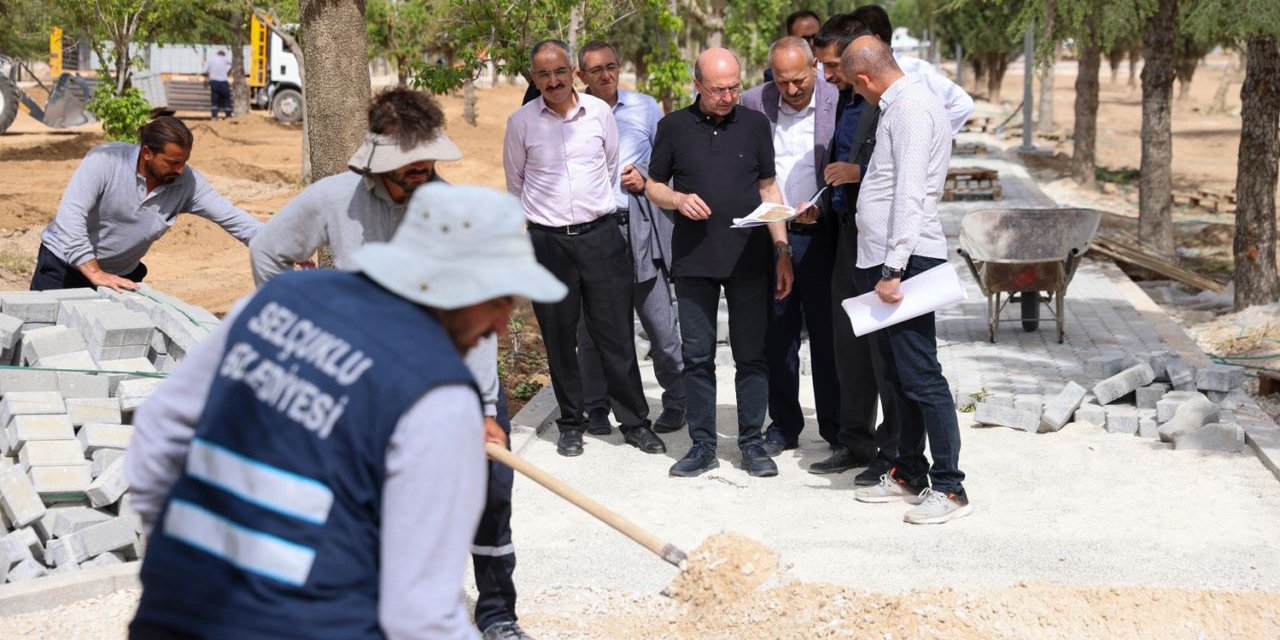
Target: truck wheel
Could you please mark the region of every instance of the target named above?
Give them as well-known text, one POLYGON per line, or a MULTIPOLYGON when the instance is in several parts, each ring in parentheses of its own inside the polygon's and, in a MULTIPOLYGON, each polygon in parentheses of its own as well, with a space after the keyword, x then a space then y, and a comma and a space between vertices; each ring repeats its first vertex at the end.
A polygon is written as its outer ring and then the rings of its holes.
POLYGON ((292 89, 282 89, 276 93, 272 100, 271 107, 273 116, 280 122, 288 124, 296 123, 302 120, 304 113, 304 104, 302 95, 299 91, 292 89))
POLYGON ((9 77, 0 74, 0 134, 4 133, 11 125, 16 117, 19 101, 19 94, 18 89, 9 77))

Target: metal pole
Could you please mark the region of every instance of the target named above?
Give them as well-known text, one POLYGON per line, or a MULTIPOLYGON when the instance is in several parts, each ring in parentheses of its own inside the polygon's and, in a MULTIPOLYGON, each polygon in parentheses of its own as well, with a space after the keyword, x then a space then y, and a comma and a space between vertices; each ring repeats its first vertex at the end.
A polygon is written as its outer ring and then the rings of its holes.
POLYGON ((955 52, 955 58, 957 66, 956 80, 956 84, 963 87, 964 83, 964 61, 963 48, 961 44, 957 43, 954 48, 955 52))
POLYGON ((1024 151, 1033 151, 1035 147, 1033 140, 1033 115, 1032 111, 1034 102, 1033 97, 1034 53, 1034 30, 1035 24, 1033 20, 1027 26, 1024 36, 1024 89, 1023 112, 1023 143, 1020 149, 1024 151))

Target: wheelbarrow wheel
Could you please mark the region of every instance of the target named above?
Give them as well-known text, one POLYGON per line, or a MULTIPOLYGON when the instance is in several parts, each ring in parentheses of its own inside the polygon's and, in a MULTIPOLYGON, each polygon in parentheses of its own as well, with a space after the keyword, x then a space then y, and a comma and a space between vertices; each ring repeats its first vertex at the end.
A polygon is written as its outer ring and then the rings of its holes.
POLYGON ((1023 291, 1019 295, 1021 301, 1022 321, 1022 327, 1025 332, 1034 332, 1038 329, 1040 313, 1040 295, 1038 291, 1023 291))

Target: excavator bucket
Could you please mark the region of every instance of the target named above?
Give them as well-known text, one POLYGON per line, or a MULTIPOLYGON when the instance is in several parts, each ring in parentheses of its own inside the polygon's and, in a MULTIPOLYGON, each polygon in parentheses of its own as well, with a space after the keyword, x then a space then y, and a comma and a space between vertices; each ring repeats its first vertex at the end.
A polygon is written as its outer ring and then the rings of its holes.
POLYGON ((87 112, 84 107, 91 94, 88 83, 81 77, 64 72, 58 79, 54 85, 41 117, 32 112, 33 116, 47 126, 54 128, 68 128, 90 123, 96 120, 93 115, 87 112))

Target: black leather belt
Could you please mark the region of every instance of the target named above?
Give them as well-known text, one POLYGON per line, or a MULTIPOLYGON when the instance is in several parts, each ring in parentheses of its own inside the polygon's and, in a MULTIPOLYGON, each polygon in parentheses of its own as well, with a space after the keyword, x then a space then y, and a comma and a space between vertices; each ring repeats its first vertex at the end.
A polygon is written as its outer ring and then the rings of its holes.
POLYGON ((610 215, 605 215, 593 220, 585 223, 563 226, 548 226, 529 222, 527 225, 528 230, 570 236, 582 235, 604 225, 614 217, 610 215))
POLYGON ((787 231, 791 233, 806 234, 816 233, 820 227, 820 223, 815 223, 803 224, 792 221, 787 221, 787 231))
POLYGON ((618 224, 621 226, 629 226, 629 218, 630 208, 617 208, 613 214, 617 220, 618 224))

